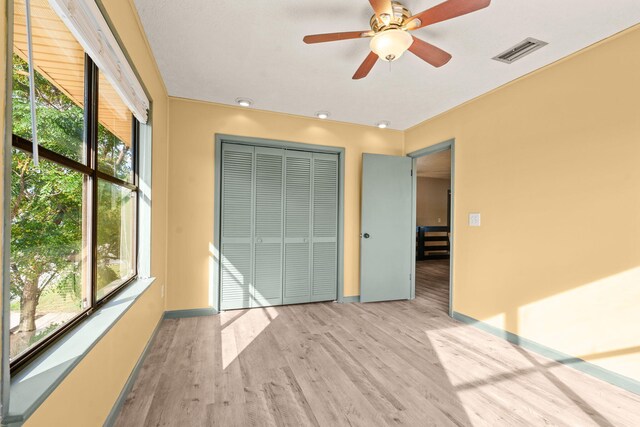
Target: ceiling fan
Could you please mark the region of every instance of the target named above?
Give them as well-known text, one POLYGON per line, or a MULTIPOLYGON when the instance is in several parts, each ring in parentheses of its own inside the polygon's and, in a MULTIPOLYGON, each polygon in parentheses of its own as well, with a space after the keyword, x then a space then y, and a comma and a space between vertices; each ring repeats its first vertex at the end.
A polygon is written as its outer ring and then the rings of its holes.
POLYGON ((370 45, 371 51, 354 75, 353 79, 365 78, 379 59, 390 62, 397 60, 407 50, 435 67, 443 66, 451 59, 451 55, 441 49, 413 36, 408 32, 430 25, 470 13, 489 6, 491 0, 448 0, 436 6, 414 15, 398 1, 386 0, 368 0, 376 13, 370 19, 371 30, 311 35, 304 37, 303 41, 308 44, 360 38, 372 38, 370 45))

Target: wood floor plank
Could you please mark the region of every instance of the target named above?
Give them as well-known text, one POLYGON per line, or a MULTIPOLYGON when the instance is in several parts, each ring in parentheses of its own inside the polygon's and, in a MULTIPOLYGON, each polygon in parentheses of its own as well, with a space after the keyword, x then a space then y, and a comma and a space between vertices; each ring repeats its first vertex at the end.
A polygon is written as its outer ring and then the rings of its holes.
POLYGON ((302 408, 306 416, 306 419, 309 424, 314 427, 318 427, 320 426, 314 413, 308 401, 297 380, 295 375, 289 366, 284 366, 282 370, 287 379, 288 383, 293 395, 295 400, 298 404, 300 408, 302 408))
POLYGON ((215 316, 164 321, 116 422, 118 426, 380 426, 519 426, 542 425, 577 426, 640 426, 640 397, 449 318, 449 260, 430 260, 416 263, 416 300, 366 304, 321 303, 224 312, 215 316))
MULTIPOLYGON (((384 421, 384 414, 378 413, 375 409, 357 389, 342 370, 333 370, 329 373, 327 368, 335 366, 330 354, 326 352, 322 344, 323 338, 321 332, 327 328, 325 322, 304 322, 304 319, 300 318, 298 310, 290 310, 289 313, 299 324, 289 337, 295 338, 300 330, 307 336, 304 355, 292 361, 292 365, 300 365, 308 372, 312 372, 316 378, 316 383, 321 380, 325 385, 325 394, 333 403, 335 407, 347 407, 346 411, 342 414, 349 425, 382 425, 384 421)), ((287 322, 289 326, 295 324, 294 322, 287 322)), ((312 306, 308 305, 306 309, 312 306)))
POLYGON ((168 350, 173 342, 178 322, 173 320, 163 322, 149 351, 144 363, 140 369, 137 379, 127 397, 124 406, 128 410, 120 412, 119 417, 126 417, 127 421, 131 423, 130 425, 141 425, 143 424, 156 391, 158 383, 160 377, 157 373, 156 369, 159 365, 163 367, 168 354, 168 350))
POLYGON ((245 386, 244 390, 245 392, 245 399, 246 403, 245 407, 247 424, 253 426, 277 426, 276 422, 272 416, 261 384, 257 386, 245 386))

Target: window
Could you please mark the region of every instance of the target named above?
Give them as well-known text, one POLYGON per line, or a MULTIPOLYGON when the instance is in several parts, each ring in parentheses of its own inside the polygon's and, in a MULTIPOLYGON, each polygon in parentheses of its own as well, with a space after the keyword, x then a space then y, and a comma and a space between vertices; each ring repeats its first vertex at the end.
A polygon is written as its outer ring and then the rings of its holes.
POLYGON ((97 223, 97 269, 98 273, 97 282, 97 298, 101 299, 129 279, 134 276, 135 268, 134 246, 135 240, 134 230, 135 218, 135 191, 98 178, 98 214, 96 219, 97 223))
POLYGON ((139 123, 114 89, 45 0, 31 0, 34 71, 40 165, 35 168, 32 157, 30 101, 24 0, 16 0, 14 7, 13 94, 13 143, 11 205, 10 361, 12 370, 22 366, 43 348, 79 322, 137 276, 137 150, 139 123))
POLYGON ((14 149, 12 164, 12 209, 10 317, 11 331, 11 358, 18 356, 54 330, 68 322, 89 307, 87 272, 86 222, 84 212, 86 208, 83 198, 87 180, 83 174, 45 159, 40 162, 40 172, 33 169, 31 156, 14 149))

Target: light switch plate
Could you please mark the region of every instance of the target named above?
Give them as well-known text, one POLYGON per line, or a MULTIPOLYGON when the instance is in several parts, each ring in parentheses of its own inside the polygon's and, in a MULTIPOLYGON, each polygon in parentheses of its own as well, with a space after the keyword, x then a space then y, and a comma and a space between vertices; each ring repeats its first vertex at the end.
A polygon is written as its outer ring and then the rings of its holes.
POLYGON ((480 227, 481 223, 481 214, 479 213, 469 213, 469 226, 476 227, 480 227))

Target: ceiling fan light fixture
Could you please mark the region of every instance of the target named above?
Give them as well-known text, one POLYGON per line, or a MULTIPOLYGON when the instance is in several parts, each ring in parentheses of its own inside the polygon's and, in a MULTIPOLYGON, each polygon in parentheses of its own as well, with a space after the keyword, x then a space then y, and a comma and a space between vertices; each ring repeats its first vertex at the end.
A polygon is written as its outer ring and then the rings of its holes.
POLYGON ((389 62, 396 60, 410 47, 413 42, 413 38, 407 31, 399 29, 389 29, 376 34, 372 39, 370 43, 371 50, 379 56, 383 60, 389 62))
POLYGON ((323 120, 328 118, 330 115, 330 113, 325 111, 320 111, 315 113, 316 117, 323 120))
POLYGON ((237 104, 243 107, 250 107, 252 104, 253 106, 253 100, 246 98, 237 98, 236 101, 237 104))

